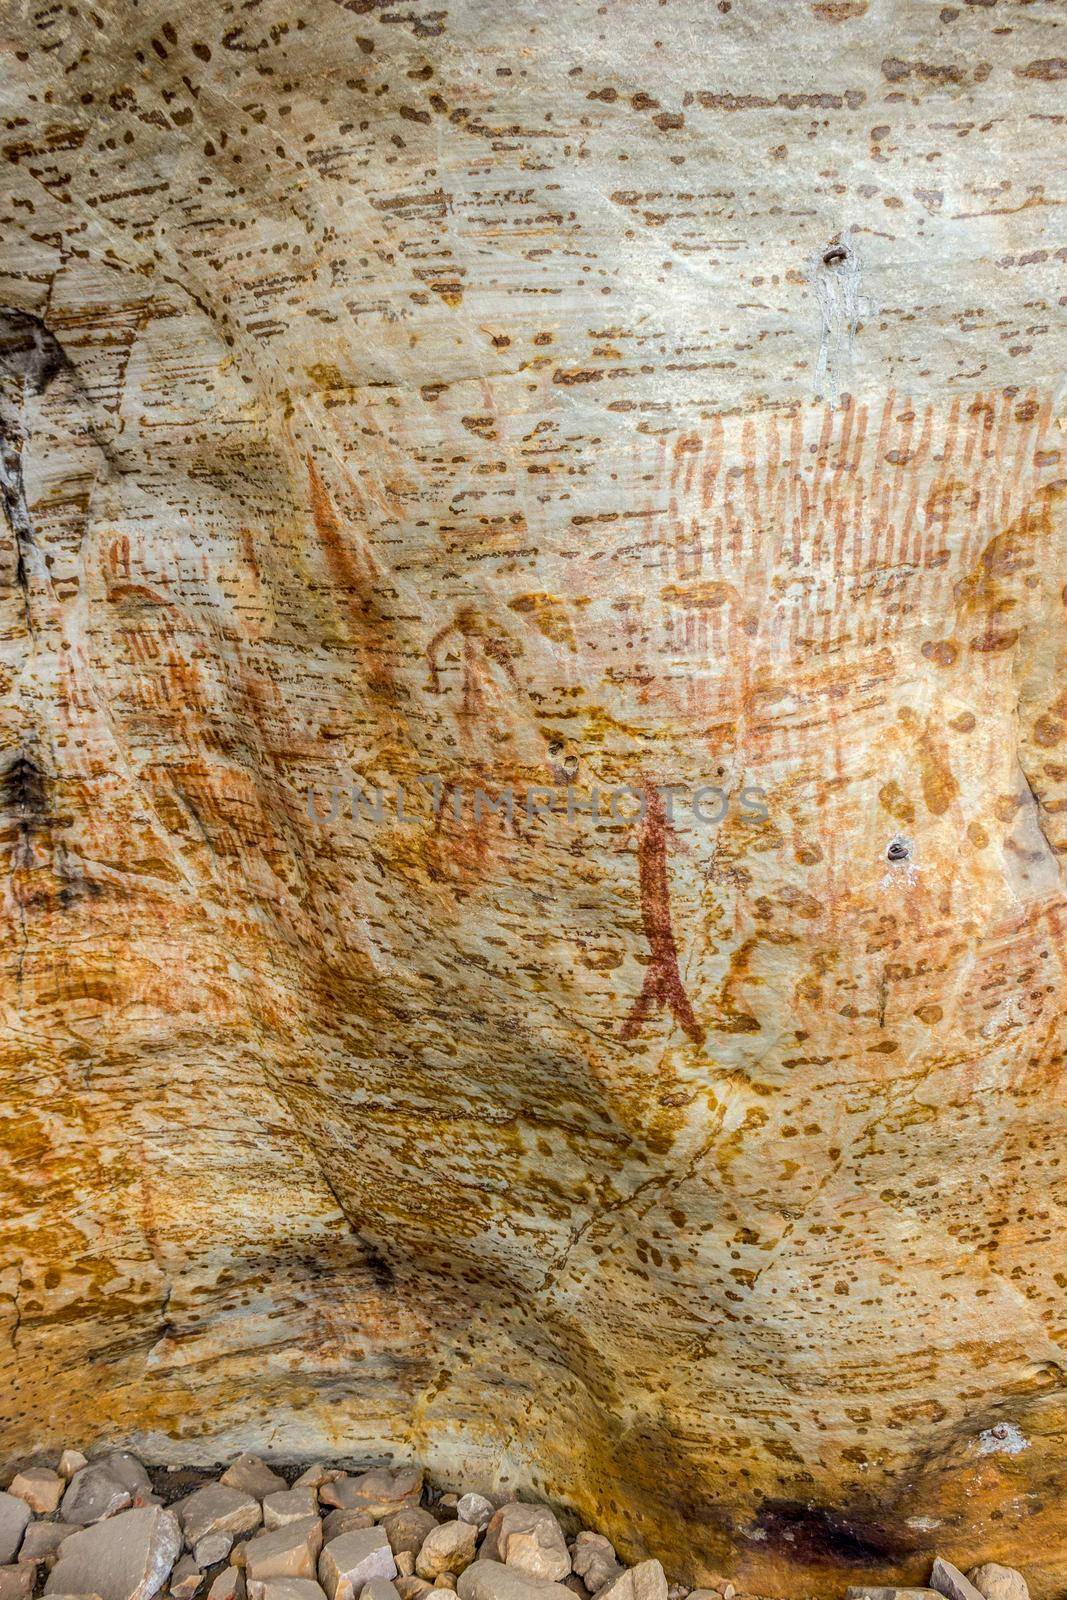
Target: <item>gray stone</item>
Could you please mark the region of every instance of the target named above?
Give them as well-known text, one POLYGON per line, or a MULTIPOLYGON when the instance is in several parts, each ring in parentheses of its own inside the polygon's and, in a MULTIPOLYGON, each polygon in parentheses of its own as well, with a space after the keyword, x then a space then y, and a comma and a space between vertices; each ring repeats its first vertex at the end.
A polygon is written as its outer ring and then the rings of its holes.
POLYGON ((867 1586, 859 1585, 846 1588, 845 1600, 939 1600, 939 1591, 931 1589, 888 1586, 867 1586))
POLYGON ((46 1468, 29 1468, 17 1474, 9 1486, 9 1493, 24 1500, 34 1514, 47 1515, 56 1511, 66 1486, 65 1481, 58 1473, 46 1468))
POLYGON ((987 1563, 973 1569, 968 1575, 969 1580, 986 1600, 1029 1600, 1028 1585, 1023 1575, 1014 1569, 993 1563, 987 1563))
POLYGON ((197 1565, 201 1570, 228 1559, 235 1537, 231 1532, 219 1531, 205 1534, 195 1545, 193 1551, 197 1565))
POLYGON ((60 1503, 63 1521, 85 1527, 112 1516, 130 1507, 132 1498, 128 1487, 104 1466, 93 1463, 75 1472, 60 1503))
POLYGON ((218 1479, 223 1485, 240 1490, 261 1500, 268 1495, 286 1490, 288 1486, 285 1480, 266 1465, 259 1457, 245 1452, 218 1479))
POLYGON ((367 1582, 358 1596, 356 1600, 399 1600, 398 1590, 390 1580, 380 1577, 375 1577, 367 1582))
POLYGON ((594 1593, 615 1580, 624 1569, 617 1559, 613 1545, 605 1536, 584 1529, 577 1536, 572 1547, 572 1559, 574 1572, 583 1580, 590 1593, 594 1593))
POLYGON ((45 1521, 29 1522, 18 1555, 18 1562, 44 1562, 49 1565, 64 1539, 80 1530, 73 1525, 61 1522, 45 1521))
POLYGON ((468 1493, 459 1498, 456 1505, 457 1515, 459 1519, 469 1523, 480 1530, 486 1529, 495 1509, 492 1502, 486 1497, 477 1493, 468 1493))
POLYGON ((152 1485, 147 1473, 141 1462, 128 1451, 113 1451, 94 1459, 92 1465, 102 1467, 127 1488, 134 1505, 143 1504, 152 1494, 152 1485))
POLYGON ((259 1501, 248 1492, 220 1483, 207 1484, 173 1506, 189 1546, 194 1546, 207 1535, 224 1532, 236 1535, 253 1531, 259 1526, 262 1515, 259 1501))
POLYGON ((510 1567, 494 1560, 477 1560, 458 1577, 456 1592, 460 1600, 572 1600, 571 1591, 561 1584, 532 1577, 516 1567, 510 1567))
POLYGON ((384 1529, 371 1527, 343 1534, 326 1544, 319 1557, 318 1578, 329 1600, 353 1600, 370 1580, 378 1577, 390 1579, 398 1575, 394 1558, 384 1529))
POLYGON ((416 1575, 431 1582, 446 1573, 459 1574, 474 1560, 477 1547, 478 1531, 475 1526, 464 1521, 457 1520, 439 1524, 428 1533, 420 1548, 416 1561, 416 1575))
POLYGON ((153 1507, 125 1511, 71 1535, 62 1544, 58 1560, 46 1583, 45 1594, 98 1593, 102 1600, 150 1600, 165 1584, 183 1543, 178 1520, 170 1510, 153 1507))
POLYGON ((938 1556, 934 1562, 928 1586, 949 1600, 983 1600, 979 1590, 954 1565, 938 1556))
POLYGON ((8 1563, 12 1561, 22 1541, 23 1535, 31 1517, 30 1506, 22 1499, 0 1490, 0 1565, 8 1563))
POLYGON ((314 1578, 317 1558, 322 1545, 322 1526, 319 1518, 315 1516, 301 1519, 258 1535, 242 1548, 246 1577, 249 1581, 280 1577, 314 1578))

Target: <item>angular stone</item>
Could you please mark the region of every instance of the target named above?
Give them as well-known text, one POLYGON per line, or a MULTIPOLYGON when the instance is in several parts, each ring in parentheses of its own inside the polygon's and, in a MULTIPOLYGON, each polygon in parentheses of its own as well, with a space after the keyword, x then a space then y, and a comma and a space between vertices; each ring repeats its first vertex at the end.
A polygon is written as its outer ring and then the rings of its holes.
POLYGON ((204 1569, 226 1560, 229 1556, 234 1540, 234 1535, 228 1532, 220 1531, 205 1534, 195 1545, 193 1551, 197 1566, 204 1569))
POLYGON ((260 1524, 262 1517, 259 1501, 250 1493, 221 1483, 209 1483, 177 1503, 173 1508, 178 1516, 187 1542, 194 1547, 205 1535, 225 1532, 235 1535, 254 1531, 260 1524))
POLYGON ((571 1600, 571 1591, 561 1584, 535 1578, 516 1567, 510 1567, 494 1560, 479 1559, 466 1568, 457 1581, 458 1600, 571 1600))
POLYGON ((32 1565, 25 1563, 17 1565, 8 1565, 0 1566, 0 1600, 30 1600, 35 1586, 35 1570, 32 1565))
POLYGON ((498 1559, 504 1564, 518 1568, 532 1577, 548 1581, 559 1581, 572 1571, 572 1563, 564 1535, 556 1517, 547 1506, 512 1502, 495 1512, 488 1526, 482 1553, 482 1559, 498 1559))
POLYGON ((457 1517, 481 1530, 486 1528, 494 1512, 493 1503, 483 1495, 476 1493, 469 1493, 460 1497, 456 1504, 457 1517))
POLYGON ((79 1530, 74 1525, 61 1522, 42 1521, 29 1523, 18 1553, 18 1562, 43 1562, 50 1566, 52 1558, 65 1538, 79 1530))
POLYGON ((961 1571, 952 1564, 938 1556, 934 1562, 928 1586, 949 1600, 982 1600, 980 1592, 961 1571))
POLYGON ((433 1585, 413 1575, 397 1576, 393 1583, 401 1600, 420 1600, 433 1589, 433 1585))
POLYGON ((293 1489, 263 1497, 263 1517, 264 1527, 269 1530, 317 1513, 317 1498, 314 1490, 310 1488, 293 1489))
POLYGON ((131 1505, 132 1496, 127 1486, 103 1466, 93 1463, 75 1472, 60 1503, 63 1521, 81 1526, 89 1526, 126 1509, 131 1505))
POLYGON ((253 1580, 248 1583, 248 1600, 323 1600, 323 1592, 319 1584, 312 1580, 297 1578, 275 1578, 262 1581, 253 1580))
POLYGON ((206 1600, 245 1600, 246 1592, 246 1583, 243 1571, 230 1565, 212 1581, 206 1600))
POLYGON ((592 1531, 584 1530, 577 1535, 572 1548, 573 1571, 580 1577, 591 1594, 599 1590, 619 1577, 624 1569, 617 1559, 614 1547, 606 1537, 592 1531))
POLYGON ((317 1558, 322 1545, 322 1526, 319 1518, 313 1515, 257 1535, 244 1546, 242 1552, 246 1574, 249 1581, 280 1577, 314 1578, 317 1558))
POLYGON ((305 1470, 293 1483, 292 1488, 312 1488, 317 1489, 326 1483, 343 1474, 339 1469, 329 1468, 321 1463, 316 1463, 305 1470))
POLYGON ((77 1471, 88 1464, 87 1457, 79 1451, 72 1449, 65 1449, 60 1456, 58 1464, 58 1471, 63 1478, 69 1481, 77 1471))
POLYGON ((396 1576, 396 1564, 384 1530, 380 1528, 368 1528, 343 1534, 326 1544, 319 1557, 318 1578, 329 1600, 352 1600, 371 1579, 378 1577, 390 1579, 396 1576))
POLYGON ((129 1451, 113 1451, 95 1459, 92 1465, 102 1468, 126 1487, 135 1506, 143 1504, 152 1494, 151 1481, 142 1463, 129 1451))
POLYGON ((220 1483, 251 1495, 260 1500, 266 1496, 287 1489, 286 1481, 271 1469, 258 1456, 245 1452, 220 1476, 220 1483))
POLYGON ((416 1560, 415 1574, 431 1582, 446 1572, 458 1575, 475 1559, 479 1531, 470 1523, 457 1520, 440 1524, 430 1531, 423 1542, 416 1560))
POLYGON ((202 1572, 192 1555, 186 1553, 178 1561, 171 1574, 169 1586, 169 1593, 173 1600, 192 1600, 202 1580, 202 1572))
POLYGON ((329 1512, 324 1519, 323 1524, 324 1542, 328 1542, 342 1533, 373 1526, 374 1520, 369 1512, 361 1510, 350 1510, 336 1509, 329 1512))
POLYGON ((172 1511, 152 1506, 120 1513, 69 1536, 60 1548, 59 1558, 45 1585, 45 1594, 76 1593, 97 1593, 105 1600, 151 1600, 165 1582, 181 1550, 182 1541, 179 1523, 172 1511))
POLYGON ((31 1517, 30 1507, 24 1500, 5 1492, 0 1491, 0 1565, 8 1563, 12 1561, 22 1541, 23 1535, 31 1517))
POLYGON ((368 1581, 358 1595, 356 1600, 399 1600, 398 1590, 390 1580, 380 1577, 375 1577, 368 1581))
POLYGON ((419 1467, 404 1467, 395 1470, 375 1468, 354 1477, 340 1477, 323 1486, 320 1492, 321 1503, 344 1509, 365 1509, 377 1518, 384 1518, 406 1506, 417 1506, 421 1495, 424 1471, 419 1467))
POLYGON ((427 1537, 438 1525, 437 1518, 428 1510, 419 1506, 412 1506, 396 1512, 384 1519, 382 1525, 394 1554, 404 1551, 418 1553, 427 1537))
POLYGON ((9 1486, 9 1493, 24 1500, 33 1513, 46 1516, 56 1511, 66 1486, 64 1478, 49 1468, 26 1468, 17 1474, 9 1486))
POLYGON ((455 1591, 457 1576, 448 1570, 437 1575, 434 1581, 434 1589, 443 1589, 451 1592, 455 1591))
POLYGON ((854 1585, 846 1589, 845 1600, 939 1600, 939 1591, 925 1588, 914 1588, 890 1586, 874 1586, 854 1585))
POLYGON ((1030 1600, 1027 1582, 1021 1573, 1014 1569, 993 1563, 987 1563, 973 1569, 968 1576, 971 1583, 986 1600, 1030 1600))
POLYGON ((415 1569, 415 1557, 412 1551, 404 1550, 395 1553, 398 1574, 402 1576, 413 1576, 415 1569))
POLYGON ((661 1563, 657 1560, 646 1560, 629 1569, 624 1569, 621 1574, 598 1592, 597 1600, 667 1600, 667 1583, 661 1563))

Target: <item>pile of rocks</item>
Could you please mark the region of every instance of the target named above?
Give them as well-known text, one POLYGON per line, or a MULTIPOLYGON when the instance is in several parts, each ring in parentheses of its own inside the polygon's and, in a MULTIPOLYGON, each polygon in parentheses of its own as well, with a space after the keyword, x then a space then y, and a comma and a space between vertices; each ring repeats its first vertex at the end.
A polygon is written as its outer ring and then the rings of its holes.
MULTIPOLYGON (((569 1542, 551 1509, 503 1495, 443 1494, 425 1488, 421 1468, 373 1469, 350 1473, 317 1465, 285 1477, 254 1456, 244 1454, 216 1479, 203 1473, 157 1471, 154 1479, 128 1451, 113 1451, 92 1460, 68 1450, 55 1468, 31 1467, 17 1473, 0 1497, 0 1600, 29 1600, 41 1592, 52 1600, 359 1600, 424 1600, 433 1589, 453 1591, 464 1600, 736 1600, 733 1584, 692 1591, 667 1583, 661 1563, 652 1559, 627 1568, 603 1535, 582 1530, 569 1542)), ((852 1588, 846 1600, 1030 1600, 1022 1575, 996 1565, 977 1568, 969 1578, 939 1558, 927 1590, 852 1588)))

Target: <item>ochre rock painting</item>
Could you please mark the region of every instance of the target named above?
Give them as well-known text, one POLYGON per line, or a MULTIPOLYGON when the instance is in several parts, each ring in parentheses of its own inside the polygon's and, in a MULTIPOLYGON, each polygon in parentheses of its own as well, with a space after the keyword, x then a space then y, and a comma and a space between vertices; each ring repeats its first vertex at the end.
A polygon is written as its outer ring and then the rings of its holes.
POLYGON ((1063 1027, 1067 740, 1061 18, 1051 0, 932 6, 916 0, 573 0, 344 0, 97 0, 45 7, 10 0, 1 18, 2 788, 4 871, 0 1438, 9 1459, 38 1446, 126 1440, 156 1461, 223 1460, 245 1447, 422 1459, 441 1480, 535 1488, 692 1583, 722 1572, 762 1595, 837 1594, 851 1577, 925 1579, 930 1555, 1024 1563, 1037 1597, 1067 1585, 1063 1027))

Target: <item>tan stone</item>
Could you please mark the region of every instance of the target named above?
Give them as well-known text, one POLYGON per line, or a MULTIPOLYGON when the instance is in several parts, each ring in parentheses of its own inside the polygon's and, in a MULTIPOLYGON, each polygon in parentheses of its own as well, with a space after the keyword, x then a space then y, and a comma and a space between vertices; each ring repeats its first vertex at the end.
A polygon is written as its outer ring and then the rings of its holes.
POLYGON ((397 1589, 391 1581, 382 1577, 376 1577, 369 1580, 357 1594, 356 1600, 399 1600, 399 1595, 397 1589))
POLYGON ((319 1584, 313 1580, 298 1578, 274 1578, 261 1581, 251 1580, 248 1585, 248 1600, 323 1600, 323 1592, 319 1584))
POLYGON ((318 1516, 309 1516, 256 1536, 243 1546, 243 1562, 248 1581, 279 1577, 315 1578, 316 1563, 322 1544, 322 1525, 318 1516))
POLYGON ((65 1480, 61 1475, 47 1468, 28 1468, 16 1474, 9 1486, 9 1493, 24 1500, 34 1513, 47 1515, 56 1511, 65 1488, 65 1480))
POLYGON ((339 1477, 321 1488, 320 1499, 323 1504, 345 1509, 365 1509, 375 1517, 385 1518, 405 1507, 417 1507, 422 1490, 423 1472, 419 1466, 395 1469, 373 1469, 353 1477, 339 1477))
POLYGON ((234 1542, 234 1535, 228 1532, 220 1531, 207 1533, 195 1543, 193 1553, 198 1567, 204 1569, 228 1558, 234 1542))
POLYGON ((258 1457, 246 1452, 240 1456, 220 1475, 219 1482, 224 1485, 241 1491, 261 1500, 268 1495, 286 1490, 288 1486, 285 1480, 258 1457))
POLYGON ((623 1571, 597 1592, 596 1600, 667 1600, 667 1583, 661 1563, 652 1558, 623 1571))
POLYGON ((405 1549, 395 1553, 395 1558, 398 1574, 402 1576, 410 1576, 414 1574, 415 1568, 415 1557, 413 1551, 405 1549))
POLYGON ((262 1503, 264 1528, 270 1529, 317 1514, 317 1498, 314 1490, 310 1488, 293 1489, 265 1496, 262 1503))
POLYGON ((169 1593, 173 1600, 192 1600, 202 1581, 202 1572, 192 1554, 185 1554, 180 1557, 171 1574, 169 1585, 169 1593))
POLYGON ((470 1524, 459 1520, 440 1524, 428 1533, 419 1550, 415 1568, 417 1575, 429 1581, 446 1572, 457 1574, 464 1570, 475 1558, 479 1530, 470 1524))
POLYGON ((411 1551, 417 1555, 426 1539, 438 1525, 437 1518, 428 1510, 420 1506, 411 1506, 384 1517, 382 1527, 386 1534, 394 1554, 404 1551, 411 1551))
POLYGON ((58 1471, 63 1478, 69 1481, 77 1471, 88 1464, 88 1458, 79 1451, 68 1448, 61 1453, 58 1464, 58 1471))
MULTIPOLYGON (((595 1532, 584 1530, 577 1535, 572 1548, 572 1560, 574 1571, 584 1582, 590 1593, 595 1593, 619 1577, 623 1569, 617 1559, 614 1547, 608 1539, 595 1532)), ((714 1591, 701 1591, 701 1595, 709 1595, 714 1591)))
POLYGON ((570 1600, 571 1592, 559 1583, 536 1578, 517 1567, 510 1567, 494 1560, 479 1560, 467 1567, 457 1580, 457 1593, 460 1600, 570 1600))
POLYGON ((532 1577, 556 1582, 571 1572, 571 1557, 562 1530, 555 1516, 547 1506, 514 1502, 506 1505, 495 1512, 487 1527, 482 1550, 482 1559, 493 1560, 498 1559, 507 1565, 518 1568, 532 1577))
POLYGON ((27 1562, 16 1565, 8 1565, 0 1566, 0 1600, 29 1600, 34 1591, 35 1573, 33 1566, 27 1562))
POLYGON ((45 1584, 47 1595, 66 1593, 97 1593, 105 1600, 150 1600, 164 1585, 181 1550, 181 1533, 178 1520, 170 1510, 153 1507, 124 1511, 71 1535, 62 1543, 58 1560, 45 1584))
POLYGON ((357 1596, 370 1580, 378 1577, 390 1579, 396 1576, 397 1569, 385 1532, 380 1528, 356 1530, 342 1534, 325 1545, 318 1561, 318 1578, 329 1600, 345 1600, 348 1589, 357 1596))
POLYGON ((1022 1574, 1014 1569, 993 1563, 986 1563, 971 1570, 968 1576, 970 1582, 986 1600, 1029 1600, 1029 1590, 1026 1580, 1022 1574))
POLYGON ((399 1596, 401 1600, 419 1600, 433 1589, 433 1585, 413 1575, 399 1575, 393 1582, 399 1596))
POLYGON ((245 1600, 246 1592, 246 1582, 243 1570, 231 1565, 215 1578, 208 1591, 208 1600, 245 1600))

